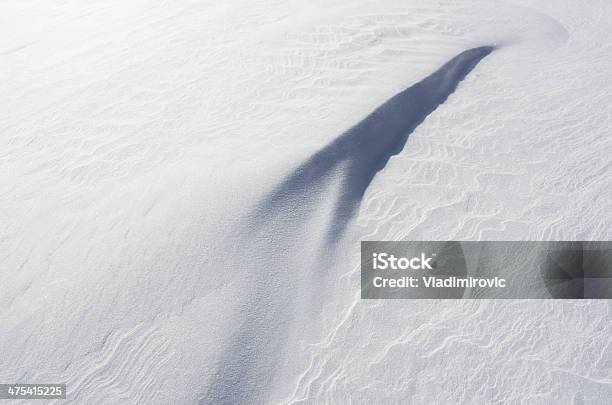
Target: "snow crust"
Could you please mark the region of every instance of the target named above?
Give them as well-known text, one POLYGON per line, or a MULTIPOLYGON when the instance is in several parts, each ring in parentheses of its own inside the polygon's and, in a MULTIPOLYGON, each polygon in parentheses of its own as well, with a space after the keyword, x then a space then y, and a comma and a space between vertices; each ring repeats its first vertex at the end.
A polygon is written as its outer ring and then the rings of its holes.
POLYGON ((6 0, 0 3, 0 276, 0 382, 67 382, 67 403, 342 404, 462 403, 605 404, 612 398, 611 305, 608 301, 364 301, 359 298, 359 240, 610 240, 612 236, 612 91, 612 4, 608 1, 481 0, 273 1, 78 1, 6 0), (411 133, 402 149, 374 174, 331 241, 328 232, 347 185, 347 160, 334 166, 315 187, 306 182, 284 194, 282 186, 297 170, 391 98, 423 80, 460 53, 478 47, 495 47, 411 133), (270 196, 279 196, 284 203, 265 205, 270 196))

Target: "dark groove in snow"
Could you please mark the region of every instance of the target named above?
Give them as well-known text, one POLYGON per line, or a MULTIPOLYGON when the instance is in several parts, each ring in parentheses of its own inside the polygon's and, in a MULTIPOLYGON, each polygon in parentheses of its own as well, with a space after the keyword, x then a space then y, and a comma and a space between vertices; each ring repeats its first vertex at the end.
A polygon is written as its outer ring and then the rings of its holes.
POLYGON ((259 208, 272 215, 291 204, 298 205, 304 202, 295 196, 305 196, 321 186, 325 179, 337 169, 343 172, 342 188, 340 196, 335 207, 329 234, 331 241, 340 236, 357 209, 366 190, 377 172, 384 168, 391 156, 398 154, 403 148, 409 136, 419 124, 454 92, 459 84, 481 60, 493 51, 495 47, 485 46, 466 50, 449 61, 434 73, 391 98, 360 122, 313 156, 293 172, 264 202, 259 208))

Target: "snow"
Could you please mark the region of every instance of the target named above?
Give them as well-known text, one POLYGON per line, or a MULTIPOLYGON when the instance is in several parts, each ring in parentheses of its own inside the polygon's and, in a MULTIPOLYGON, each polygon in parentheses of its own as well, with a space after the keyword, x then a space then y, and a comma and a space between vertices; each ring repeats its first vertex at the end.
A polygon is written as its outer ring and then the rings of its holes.
POLYGON ((0 383, 67 382, 67 403, 273 403, 277 404, 320 403, 605 403, 612 395, 610 303, 603 301, 364 301, 359 298, 359 240, 610 240, 612 236, 611 61, 612 4, 608 1, 481 0, 275 1, 76 1, 6 0, 0 3, 0 106, 0 191, 0 383), (340 158, 333 146, 361 122, 393 96, 421 82, 463 51, 481 47, 495 47, 416 125, 400 150, 385 151, 382 168, 350 170, 364 149, 340 158), (314 184, 301 174, 316 157, 334 164, 314 184), (346 194, 354 173, 371 178, 358 188, 359 199, 346 194))

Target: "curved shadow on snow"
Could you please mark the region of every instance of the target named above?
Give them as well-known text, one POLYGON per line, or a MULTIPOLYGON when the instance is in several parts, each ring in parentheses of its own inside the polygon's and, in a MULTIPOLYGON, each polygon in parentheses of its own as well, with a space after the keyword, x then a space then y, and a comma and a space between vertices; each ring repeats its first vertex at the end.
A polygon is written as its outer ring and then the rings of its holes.
POLYGON ((458 85, 479 62, 495 49, 490 46, 471 48, 459 54, 429 76, 391 98, 360 122, 313 156, 299 167, 268 196, 260 206, 258 213, 271 216, 280 211, 293 210, 302 211, 303 200, 295 196, 307 196, 315 190, 319 189, 326 178, 336 171, 340 172, 342 177, 342 187, 334 212, 328 238, 332 241, 340 236, 357 209, 366 190, 377 172, 384 168, 391 156, 398 154, 403 148, 409 136, 419 124, 454 92, 458 85))
MULTIPOLYGON (((268 251, 285 251, 286 256, 291 256, 292 236, 299 239, 299 233, 295 228, 305 220, 317 202, 313 195, 324 192, 324 187, 337 171, 342 175, 341 188, 327 235, 332 241, 339 237, 356 210, 368 186, 378 171, 382 170, 390 158, 402 150, 410 133, 456 89, 459 82, 486 56, 493 51, 494 47, 479 47, 462 52, 428 77, 396 95, 299 167, 262 202, 254 214, 255 223, 249 224, 249 239, 253 246, 248 246, 247 251, 257 251, 258 256, 265 257, 268 251)), ((284 268, 275 271, 276 263, 258 263, 253 263, 253 278, 244 304, 245 312, 236 332, 228 343, 216 373, 200 400, 200 404, 240 404, 264 402, 276 368, 279 353, 284 350, 285 334, 294 302, 293 289, 283 287, 295 283, 298 277, 284 268)))

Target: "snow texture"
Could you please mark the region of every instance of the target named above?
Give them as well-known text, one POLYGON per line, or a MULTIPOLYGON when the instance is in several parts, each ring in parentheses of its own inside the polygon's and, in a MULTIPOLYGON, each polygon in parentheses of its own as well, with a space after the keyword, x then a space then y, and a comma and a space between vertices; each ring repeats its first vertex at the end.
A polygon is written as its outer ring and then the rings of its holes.
POLYGON ((610 240, 612 236, 612 40, 612 1, 474 0, 250 0, 219 1, 105 0, 5 0, 0 3, 0 351, 0 383, 67 383, 67 404, 609 404, 612 397, 612 304, 606 300, 468 300, 464 301, 360 300, 359 241, 364 240, 610 240))

